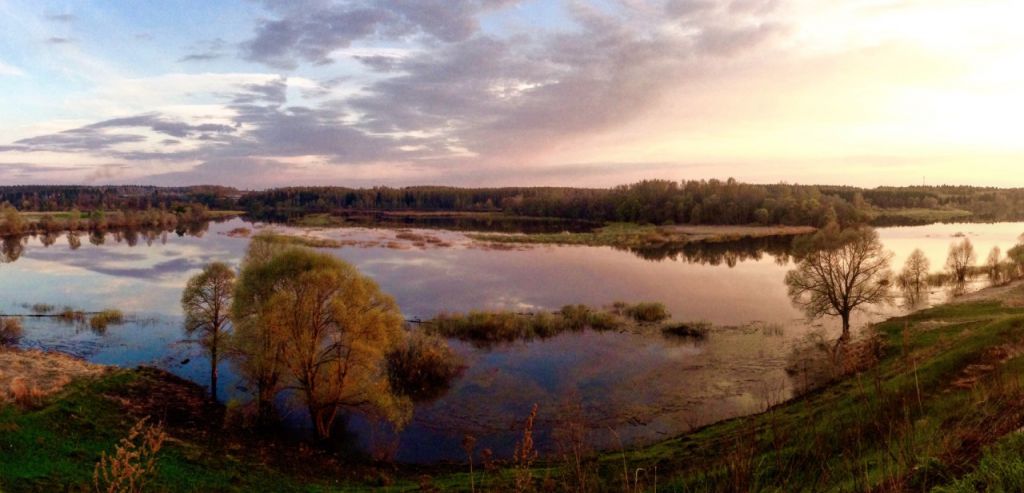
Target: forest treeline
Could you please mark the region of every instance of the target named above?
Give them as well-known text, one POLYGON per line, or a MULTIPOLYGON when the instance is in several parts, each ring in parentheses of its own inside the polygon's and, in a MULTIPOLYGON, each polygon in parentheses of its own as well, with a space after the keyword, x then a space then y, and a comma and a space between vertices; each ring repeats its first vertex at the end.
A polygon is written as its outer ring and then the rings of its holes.
POLYGON ((143 186, 16 186, 0 187, 0 202, 8 202, 22 211, 93 210, 179 209, 196 202, 212 209, 240 209, 259 219, 288 219, 314 213, 342 213, 355 211, 442 212, 482 212, 600 222, 627 222, 657 224, 772 224, 822 226, 833 218, 843 225, 871 222, 878 224, 920 224, 939 221, 950 215, 928 215, 928 211, 961 213, 960 220, 992 221, 1024 219, 1024 189, 1005 189, 959 186, 883 187, 868 189, 852 187, 779 184, 761 185, 714 179, 695 181, 648 180, 610 188, 529 187, 471 188, 425 186, 392 188, 294 187, 249 191, 213 186, 166 188, 143 186), (913 215, 892 215, 887 212, 910 210, 925 213, 913 215))

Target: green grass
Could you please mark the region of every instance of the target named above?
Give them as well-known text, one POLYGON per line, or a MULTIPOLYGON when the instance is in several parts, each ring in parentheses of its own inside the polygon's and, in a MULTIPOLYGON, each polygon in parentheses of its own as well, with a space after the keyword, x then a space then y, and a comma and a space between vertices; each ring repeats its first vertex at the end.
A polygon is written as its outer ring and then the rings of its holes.
POLYGON ((966 221, 971 219, 974 215, 970 211, 959 209, 904 208, 902 209, 874 209, 870 215, 872 223, 879 224, 914 224, 921 225, 945 222, 966 221))
MULTIPOLYGON (((73 383, 38 409, 23 410, 12 405, 0 406, 0 492, 37 491, 91 491, 93 469, 102 452, 110 453, 136 420, 117 400, 139 388, 157 384, 150 373, 131 370, 120 370, 99 379, 73 383)), ((207 440, 197 440, 181 433, 174 433, 158 456, 158 476, 153 485, 155 491, 345 491, 347 482, 336 485, 326 473, 319 477, 301 478, 283 473, 256 461, 244 450, 225 449, 207 440)))
POLYGON ((524 234, 508 234, 484 233, 468 234, 470 238, 480 241, 496 243, 551 244, 599 246, 611 246, 623 248, 648 246, 654 244, 676 243, 684 244, 688 241, 685 235, 674 235, 664 232, 662 228, 651 225, 642 225, 630 223, 613 223, 589 232, 571 232, 524 234))
POLYGON ((680 225, 672 226, 660 226, 631 223, 611 223, 587 232, 572 232, 517 234, 491 233, 470 233, 469 237, 478 241, 503 244, 551 244, 597 246, 608 246, 623 249, 630 249, 680 247, 690 243, 720 243, 763 238, 792 236, 796 234, 805 234, 814 228, 782 226, 717 226, 713 225, 695 226, 680 225))
POLYGON ((877 366, 759 415, 724 422, 678 438, 622 454, 607 454, 600 459, 604 471, 622 470, 624 457, 629 468, 658 469, 664 489, 680 491, 858 491, 885 486, 921 491, 955 481, 976 466, 975 446, 991 443, 1024 424, 1024 359, 1015 357, 996 365, 996 370, 984 375, 971 390, 952 386, 968 365, 987 361, 994 348, 1024 339, 1024 309, 1005 307, 996 301, 961 305, 947 305, 878 325, 882 340, 882 357, 877 366))

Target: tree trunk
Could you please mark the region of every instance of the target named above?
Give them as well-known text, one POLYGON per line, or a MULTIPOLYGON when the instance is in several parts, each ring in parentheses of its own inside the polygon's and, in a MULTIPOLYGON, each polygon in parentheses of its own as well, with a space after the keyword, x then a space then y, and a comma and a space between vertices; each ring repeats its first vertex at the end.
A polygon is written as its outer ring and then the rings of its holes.
POLYGON ((218 357, 216 346, 216 340, 215 338, 214 346, 211 350, 211 362, 210 385, 211 395, 214 402, 218 402, 218 388, 217 383, 218 371, 217 367, 218 357))
POLYGON ((850 334, 850 312, 846 311, 841 314, 842 322, 842 332, 841 339, 845 340, 849 338, 850 334))

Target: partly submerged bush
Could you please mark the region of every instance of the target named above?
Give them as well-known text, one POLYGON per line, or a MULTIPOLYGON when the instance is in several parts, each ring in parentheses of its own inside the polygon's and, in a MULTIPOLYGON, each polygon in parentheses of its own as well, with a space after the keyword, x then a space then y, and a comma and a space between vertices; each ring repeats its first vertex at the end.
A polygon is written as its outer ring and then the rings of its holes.
POLYGON ((654 323, 663 321, 667 319, 671 316, 664 304, 656 302, 642 302, 630 306, 626 306, 622 313, 638 322, 645 323, 654 323))
POLYGON ((38 314, 46 314, 50 313, 55 310, 54 305, 43 303, 35 303, 31 307, 32 312, 38 314))
POLYGON ((124 315, 120 310, 114 309, 106 309, 92 316, 89 320, 90 328, 97 331, 105 330, 110 325, 114 325, 124 323, 124 315))
POLYGON ((431 400, 440 396, 448 389, 452 380, 465 368, 461 359, 441 337, 416 331, 387 356, 387 369, 392 389, 411 398, 415 401, 431 400))
POLYGON ((711 329, 712 325, 706 321, 700 321, 696 322, 685 322, 668 325, 662 328, 663 334, 670 336, 698 339, 702 339, 706 338, 711 329))
POLYGON ((626 322, 614 313, 606 311, 598 311, 584 305, 566 305, 556 312, 520 313, 505 311, 489 312, 475 311, 464 314, 441 314, 425 323, 429 332, 445 337, 451 337, 473 342, 479 345, 552 337, 565 332, 589 329, 598 331, 615 330, 621 328, 626 322))
POLYGON ((74 309, 70 307, 64 307, 58 315, 60 320, 70 323, 80 323, 86 321, 86 316, 83 311, 74 309))

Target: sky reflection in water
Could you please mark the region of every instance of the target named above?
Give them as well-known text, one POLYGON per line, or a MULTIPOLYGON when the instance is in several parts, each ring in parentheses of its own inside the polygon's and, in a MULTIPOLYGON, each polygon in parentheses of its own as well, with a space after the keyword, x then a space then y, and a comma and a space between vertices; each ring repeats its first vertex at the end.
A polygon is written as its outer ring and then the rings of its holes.
MULTIPOLYGON (((835 330, 834 322, 805 323, 789 302, 782 279, 791 266, 783 256, 746 251, 734 252, 691 252, 658 261, 606 247, 536 247, 506 250, 486 249, 457 232, 431 230, 424 233, 440 237, 452 246, 416 248, 407 242, 385 247, 395 236, 394 230, 355 228, 301 232, 374 246, 350 246, 332 251, 372 277, 397 300, 407 318, 428 318, 439 312, 485 308, 525 310, 555 309, 570 302, 601 306, 616 301, 663 301, 678 320, 705 320, 733 328, 716 332, 704 343, 665 339, 658 334, 610 333, 565 334, 548 340, 505 345, 485 350, 454 341, 469 367, 446 396, 417 408, 413 424, 400 436, 399 460, 426 461, 461 458, 459 443, 465 432, 479 436, 481 445, 507 455, 515 437, 514 429, 533 403, 540 404, 539 443, 544 444, 561 406, 579 407, 598 447, 618 447, 614 430, 625 444, 646 443, 713 421, 758 410, 789 395, 791 387, 783 369, 788 348, 811 330, 835 330), (753 322, 781 326, 782 334, 767 334, 747 325, 753 322)), ((235 220, 213 225, 200 237, 170 233, 131 245, 110 236, 100 247, 83 239, 80 249, 72 250, 63 236, 46 248, 38 238, 28 239, 17 261, 0 265, 0 308, 6 313, 26 313, 24 305, 41 302, 90 310, 117 307, 129 314, 129 324, 111 327, 102 335, 47 319, 26 319, 24 345, 63 350, 97 362, 129 366, 152 364, 205 384, 208 364, 196 347, 183 341, 179 297, 186 280, 206 263, 217 259, 237 266, 249 241, 223 234, 245 223, 235 220)), ((895 254, 896 270, 914 247, 924 249, 935 271, 940 269, 954 234, 962 232, 974 241, 980 262, 996 244, 1005 251, 1024 230, 1024 224, 965 224, 880 229, 882 240, 895 254)), ((854 319, 859 325, 900 312, 898 307, 875 307, 854 319)), ((229 365, 223 366, 221 396, 242 396, 229 365)), ((351 423, 364 445, 368 442, 365 423, 356 418, 351 423)), ((946 299, 945 290, 933 289, 930 302, 946 299)))

